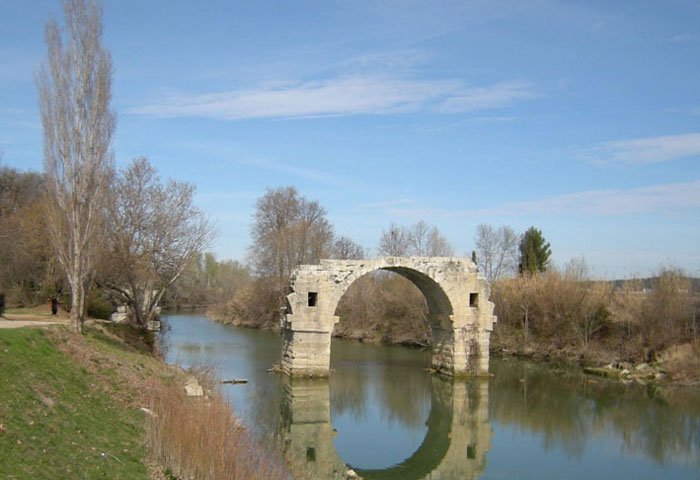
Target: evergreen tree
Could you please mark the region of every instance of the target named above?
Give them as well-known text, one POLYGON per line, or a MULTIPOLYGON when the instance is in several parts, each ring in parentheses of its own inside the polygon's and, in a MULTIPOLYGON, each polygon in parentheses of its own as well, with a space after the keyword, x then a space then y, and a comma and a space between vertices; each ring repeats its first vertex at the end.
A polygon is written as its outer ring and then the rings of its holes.
POLYGON ((520 243, 520 256, 519 271, 521 275, 543 272, 547 269, 551 252, 550 243, 545 241, 541 231, 533 226, 528 229, 523 236, 520 243))

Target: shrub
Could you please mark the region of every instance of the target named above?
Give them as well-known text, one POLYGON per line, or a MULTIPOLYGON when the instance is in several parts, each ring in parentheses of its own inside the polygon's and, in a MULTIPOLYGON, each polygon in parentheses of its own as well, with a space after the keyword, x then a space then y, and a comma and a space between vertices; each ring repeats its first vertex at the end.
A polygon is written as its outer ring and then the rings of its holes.
POLYGON ((533 335, 537 340, 544 340, 553 347, 560 348, 572 343, 577 343, 584 349, 609 326, 611 317, 609 309, 612 289, 608 282, 593 282, 589 280, 587 268, 582 261, 576 260, 567 265, 563 272, 551 269, 541 274, 526 275, 516 278, 497 281, 492 286, 492 298, 495 304, 498 321, 496 328, 510 331, 516 334, 522 344, 527 344, 533 335))
POLYGON ((225 398, 216 389, 207 397, 188 397, 181 387, 153 382, 149 402, 151 413, 147 426, 149 448, 156 460, 178 478, 186 478, 195 480, 238 479, 282 479, 290 477, 285 468, 283 459, 271 449, 261 444, 248 433, 238 422, 225 398))
POLYGON ((650 291, 646 293, 641 313, 640 322, 641 331, 646 345, 656 351, 677 343, 690 340, 695 337, 697 313, 690 279, 677 269, 662 268, 659 272, 658 276, 652 279, 650 291))
POLYGON ((90 293, 87 300, 87 315, 92 318, 107 320, 109 320, 110 316, 113 311, 112 304, 102 291, 93 289, 90 293))

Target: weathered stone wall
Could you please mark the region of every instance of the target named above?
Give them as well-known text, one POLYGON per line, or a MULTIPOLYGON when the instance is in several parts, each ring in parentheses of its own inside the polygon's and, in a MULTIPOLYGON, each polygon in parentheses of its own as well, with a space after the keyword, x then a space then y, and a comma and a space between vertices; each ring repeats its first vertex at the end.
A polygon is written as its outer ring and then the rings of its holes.
POLYGON ((339 318, 334 314, 339 301, 351 284, 363 275, 379 270, 388 270, 401 275, 412 281, 424 294, 428 307, 432 332, 433 355, 431 364, 435 370, 451 375, 488 373, 490 331, 496 319, 493 315, 493 304, 489 300, 489 284, 479 275, 475 264, 470 259, 447 257, 384 257, 371 260, 323 260, 317 265, 303 265, 297 268, 291 278, 292 293, 288 294, 286 312, 282 320, 283 336, 282 368, 288 375, 327 376, 329 371, 331 334, 339 318))

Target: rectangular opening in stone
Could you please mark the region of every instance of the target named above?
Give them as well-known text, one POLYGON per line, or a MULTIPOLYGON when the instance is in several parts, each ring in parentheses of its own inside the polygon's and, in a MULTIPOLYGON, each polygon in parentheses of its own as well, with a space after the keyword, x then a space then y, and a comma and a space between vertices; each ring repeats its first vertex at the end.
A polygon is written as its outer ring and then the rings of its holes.
POLYGON ((470 293, 469 300, 469 306, 472 307, 478 307, 478 293, 470 293))
POLYGON ((467 450, 467 458, 470 459, 475 459, 476 457, 476 445, 474 444, 470 444, 472 445, 468 445, 467 450))
POLYGON ((306 452, 306 456, 307 462, 315 462, 316 460, 316 455, 315 448, 313 447, 308 447, 306 452))
POLYGON ((316 292, 309 292, 308 295, 308 306, 312 307, 316 307, 318 298, 318 293, 316 292))

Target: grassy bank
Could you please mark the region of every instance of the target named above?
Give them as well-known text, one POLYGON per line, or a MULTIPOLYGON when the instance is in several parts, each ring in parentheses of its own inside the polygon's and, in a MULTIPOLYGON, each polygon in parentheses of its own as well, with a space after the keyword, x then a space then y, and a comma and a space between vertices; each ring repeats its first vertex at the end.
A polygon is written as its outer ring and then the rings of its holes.
MULTIPOLYGON (((22 328, 0 332, 0 422, 2 426, 0 433, 0 473, 3 478, 33 479, 46 478, 107 478, 122 479, 148 478, 148 469, 143 447, 144 429, 144 413, 139 410, 138 392, 133 392, 117 370, 122 368, 114 362, 136 363, 125 350, 121 350, 105 335, 93 330, 86 338, 70 339, 64 331, 22 328), (84 362, 76 362, 70 352, 83 358, 84 362)), ((143 370, 152 370, 141 360, 143 370)))
POLYGON ((203 397, 188 397, 182 388, 189 375, 176 368, 165 365, 159 357, 150 354, 150 344, 129 327, 96 323, 86 327, 86 335, 72 335, 62 326, 41 329, 23 328, 0 331, 0 478, 15 479, 71 478, 82 479, 146 479, 285 478, 283 463, 275 451, 265 447, 239 428, 228 403, 211 387, 203 397))

